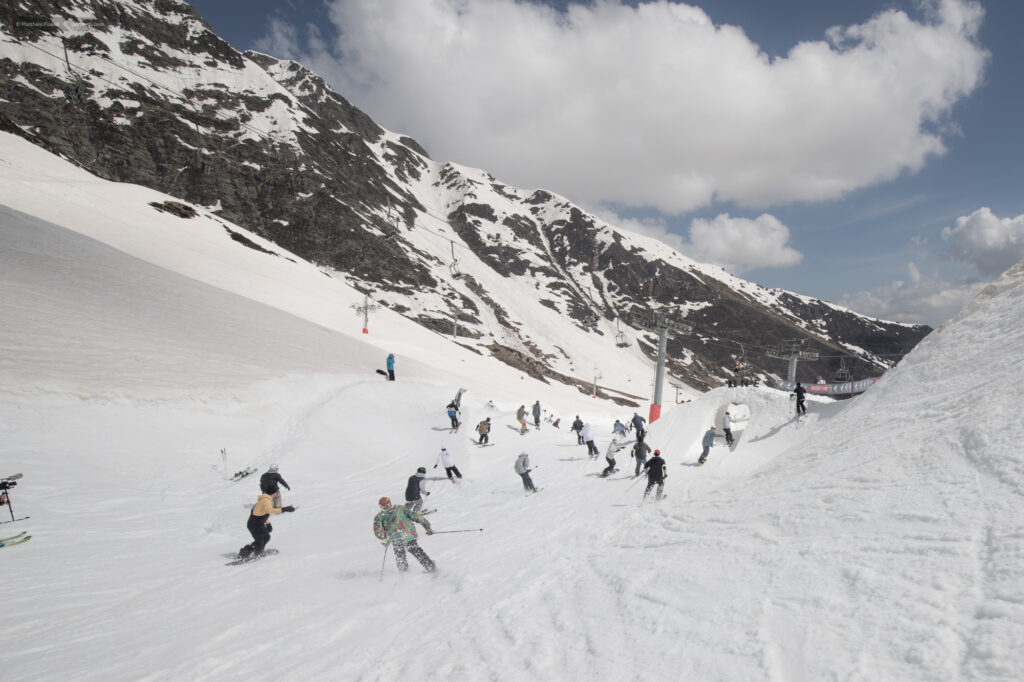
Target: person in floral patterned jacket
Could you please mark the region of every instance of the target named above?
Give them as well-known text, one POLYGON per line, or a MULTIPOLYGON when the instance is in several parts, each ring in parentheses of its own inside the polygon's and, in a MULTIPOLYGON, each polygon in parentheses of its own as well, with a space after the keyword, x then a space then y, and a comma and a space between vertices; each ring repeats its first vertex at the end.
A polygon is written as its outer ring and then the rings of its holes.
POLYGON ((415 523, 420 523, 424 528, 427 535, 432 535, 431 525, 420 512, 393 505, 389 498, 383 496, 379 501, 381 510, 375 517, 373 523, 373 531, 378 540, 393 547, 399 571, 405 573, 408 569, 407 552, 416 557, 427 573, 436 571, 436 565, 418 545, 415 523))

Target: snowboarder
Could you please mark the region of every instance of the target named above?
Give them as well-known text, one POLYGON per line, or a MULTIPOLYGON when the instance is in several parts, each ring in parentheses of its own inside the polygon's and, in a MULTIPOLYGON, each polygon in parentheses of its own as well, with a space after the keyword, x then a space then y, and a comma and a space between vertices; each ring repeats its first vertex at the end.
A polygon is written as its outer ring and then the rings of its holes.
POLYGON ((634 477, 639 477, 641 470, 646 463, 648 454, 651 452, 651 448, 645 443, 643 439, 638 437, 637 441, 631 452, 631 456, 635 458, 635 473, 634 477))
POLYGON ((645 422, 647 421, 636 412, 635 413, 631 420, 633 426, 636 431, 637 439, 640 440, 645 436, 645 422))
POLYGON ((702 440, 703 451, 698 460, 698 466, 703 465, 707 458, 710 449, 714 444, 714 439, 717 435, 714 425, 711 425, 703 437, 702 440))
POLYGON ((625 425, 621 423, 617 418, 613 425, 613 435, 616 437, 620 436, 625 437, 626 435, 626 429, 625 425))
POLYGON ((386 360, 386 366, 388 374, 389 381, 395 381, 395 357, 393 353, 389 353, 386 360))
POLYGON ((444 466, 448 479, 454 484, 455 482, 453 476, 453 474, 461 480, 462 476, 458 469, 454 464, 449 453, 445 447, 442 447, 434 466, 435 470, 440 464, 444 466))
POLYGON ((571 430, 576 432, 577 435, 578 445, 583 445, 585 442, 582 436, 584 425, 578 414, 576 416, 571 426, 571 430))
POLYGON ((593 427, 589 424, 585 424, 582 430, 581 436, 588 448, 588 454, 591 459, 596 459, 599 455, 599 450, 594 442, 593 427))
POLYGON ((518 409, 516 413, 516 418, 520 425, 520 434, 525 433, 528 429, 527 424, 525 419, 526 415, 526 410, 525 405, 521 405, 518 409))
POLYGON ((426 489, 426 480, 425 482, 426 470, 424 467, 419 467, 416 473, 409 477, 405 494, 406 500, 406 508, 417 512, 421 509, 423 502, 423 497, 431 494, 426 489))
POLYGON ((796 387, 791 394, 797 396, 796 405, 797 418, 802 414, 806 414, 805 399, 806 389, 802 386, 800 382, 796 382, 796 387))
POLYGON ((532 407, 532 412, 534 419, 535 428, 539 429, 541 421, 541 415, 542 411, 541 406, 538 399, 532 407))
POLYGON ((261 481, 261 493, 252 508, 247 523, 247 528, 253 538, 253 542, 243 547, 239 552, 239 558, 246 559, 251 557, 258 558, 264 556, 264 551, 269 540, 273 529, 269 518, 270 514, 277 514, 294 511, 294 506, 275 507, 272 502, 272 493, 270 484, 265 486, 261 481))
POLYGON ((601 477, 606 477, 617 471, 616 466, 615 453, 623 448, 619 444, 618 437, 613 437, 606 452, 606 461, 608 462, 608 466, 602 471, 601 477))
POLYGON ((727 445, 732 445, 734 441, 731 430, 733 422, 734 421, 730 413, 726 411, 723 417, 723 429, 725 436, 727 445))
POLYGON ((272 496, 272 503, 274 508, 280 508, 282 500, 279 484, 283 486, 290 491, 290 488, 283 478, 278 472, 278 465, 272 463, 267 471, 260 477, 260 486, 261 490, 266 489, 272 496))
POLYGON ((656 484, 658 488, 656 495, 656 500, 661 500, 664 496, 665 477, 667 479, 666 462, 661 456, 660 450, 655 449, 653 456, 644 466, 648 479, 648 481, 643 498, 645 501, 656 484))
POLYGON ((447 405, 447 413, 451 421, 451 427, 453 432, 457 432, 460 425, 460 422, 458 418, 459 410, 454 400, 447 405))
POLYGON ((524 450, 517 458, 514 467, 515 472, 521 476, 523 482, 524 488, 527 492, 538 492, 529 474, 531 470, 529 460, 529 456, 524 450))
POLYGON ((489 433, 491 426, 490 417, 487 417, 484 421, 480 422, 476 428, 479 435, 478 443, 482 445, 489 442, 489 433))
POLYGON ((399 572, 404 574, 408 569, 407 552, 413 555, 428 573, 436 571, 436 565, 418 544, 415 523, 422 524, 427 535, 431 535, 433 532, 429 522, 420 512, 393 505, 389 498, 383 497, 378 500, 381 511, 374 517, 373 526, 374 535, 385 545, 390 544, 393 548, 399 572))

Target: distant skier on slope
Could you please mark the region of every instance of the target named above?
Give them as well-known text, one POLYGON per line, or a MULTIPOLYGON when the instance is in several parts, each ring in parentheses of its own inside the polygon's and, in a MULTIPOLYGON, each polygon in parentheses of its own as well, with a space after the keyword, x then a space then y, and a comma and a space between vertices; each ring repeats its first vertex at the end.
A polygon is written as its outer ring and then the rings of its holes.
POLYGON ((462 476, 458 469, 453 462, 450 454, 445 447, 442 447, 434 466, 435 470, 439 464, 444 466, 448 479, 454 484, 453 474, 461 480, 462 476))
POLYGON ((521 405, 518 409, 516 413, 516 418, 520 425, 520 434, 525 433, 528 429, 526 421, 526 410, 525 405, 521 405))
POLYGON ((531 467, 529 461, 529 456, 524 450, 517 458, 514 467, 515 472, 521 476, 524 488, 527 492, 537 493, 537 489, 534 484, 530 475, 531 467))
POLYGON ((426 480, 425 482, 426 470, 424 467, 419 467, 414 475, 409 477, 405 494, 406 499, 406 503, 405 507, 413 511, 419 511, 423 504, 423 497, 431 494, 426 489, 426 480))
POLYGON ((571 426, 571 430, 576 432, 577 435, 578 445, 583 445, 585 442, 582 436, 584 425, 578 414, 576 416, 571 426))
POLYGON ((247 528, 253 538, 253 542, 243 547, 239 552, 239 558, 243 559, 264 557, 264 550, 269 541, 273 529, 269 519, 270 514, 277 514, 294 511, 294 507, 290 505, 282 508, 274 507, 272 503, 272 494, 269 490, 269 486, 261 486, 261 493, 252 508, 247 523, 247 528))
POLYGON ((633 426, 636 431, 637 437, 638 440, 642 439, 646 433, 645 428, 645 422, 647 421, 636 412, 635 413, 631 420, 633 426))
POLYGON ((657 486, 656 500, 661 500, 664 496, 665 479, 667 478, 666 462, 661 456, 660 450, 655 449, 653 456, 644 466, 648 479, 648 483, 644 493, 643 500, 647 499, 652 489, 657 486))
POLYGON ((646 463, 648 454, 650 454, 651 449, 644 441, 644 439, 639 437, 631 452, 631 457, 635 458, 635 473, 634 477, 639 477, 641 470, 646 463))
POLYGON ((478 443, 482 445, 489 442, 489 434, 491 427, 490 417, 487 417, 486 419, 480 422, 476 428, 479 435, 478 443))
POLYGON ((458 408, 454 401, 451 401, 446 407, 448 415, 451 421, 451 425, 453 432, 458 430, 460 423, 458 416, 459 412, 458 408))
POLYGON ((613 436, 626 438, 626 428, 624 424, 622 424, 620 420, 616 419, 613 425, 613 436))
POLYGON ((798 417, 802 414, 806 414, 805 398, 806 390, 801 384, 800 382, 796 382, 796 387, 791 394, 796 396, 796 416, 798 417))
POLYGON ((616 464, 615 453, 623 448, 619 444, 618 437, 613 437, 609 445, 605 455, 608 465, 602 472, 601 477, 607 477, 616 470, 616 464))
POLYGON ((272 501, 273 507, 280 508, 282 500, 280 490, 278 486, 282 485, 290 491, 290 487, 278 472, 278 465, 272 463, 267 471, 260 477, 260 486, 261 490, 267 489, 272 496, 272 501))
POLYGON ((717 435, 714 425, 711 425, 702 438, 703 451, 697 462, 698 466, 703 465, 706 461, 710 449, 714 444, 714 440, 717 435))
POLYGON ((593 427, 589 423, 584 425, 581 436, 588 448, 588 454, 591 459, 596 459, 599 455, 599 451, 594 441, 593 427))
POLYGON ((732 445, 734 441, 731 430, 733 422, 734 421, 730 413, 726 411, 723 417, 723 429, 725 436, 727 445, 732 445))
POLYGON ((404 574, 408 569, 407 552, 415 556, 427 573, 437 571, 436 565, 418 544, 415 523, 421 524, 428 536, 433 533, 430 523, 420 512, 393 505, 388 497, 381 497, 378 502, 381 510, 373 519, 373 533, 381 542, 394 548, 394 553, 399 572, 404 574))
POLYGON ((534 419, 535 428, 539 429, 541 423, 541 419, 542 409, 538 399, 532 407, 532 412, 534 419))
POLYGON ((395 381, 395 357, 393 353, 389 353, 386 360, 386 367, 388 374, 389 381, 395 381))

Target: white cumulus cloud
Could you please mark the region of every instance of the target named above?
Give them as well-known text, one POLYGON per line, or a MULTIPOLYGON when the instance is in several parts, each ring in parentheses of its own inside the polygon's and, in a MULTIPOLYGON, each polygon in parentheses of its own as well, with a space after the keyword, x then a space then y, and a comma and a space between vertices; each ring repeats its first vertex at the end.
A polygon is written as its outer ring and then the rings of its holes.
POLYGON ((774 216, 763 214, 753 219, 732 217, 727 214, 721 214, 710 220, 696 219, 691 222, 689 241, 681 250, 694 259, 721 265, 734 274, 757 268, 781 268, 794 266, 802 262, 802 254, 788 245, 790 230, 774 216))
POLYGON ((959 217, 954 226, 945 228, 942 233, 942 238, 951 243, 951 252, 954 259, 973 267, 982 275, 992 279, 1024 258, 1024 214, 1011 218, 1001 218, 993 214, 989 208, 982 207, 967 216, 959 217))
POLYGON ((857 25, 832 29, 826 36, 797 44, 784 57, 770 58, 738 27, 718 24, 701 8, 667 0, 644 1, 634 7, 617 0, 572 4, 563 14, 544 4, 514 0, 331 0, 329 14, 339 37, 331 44, 309 28, 274 24, 262 47, 271 53, 300 59, 325 76, 344 95, 388 128, 414 136, 438 158, 484 168, 506 181, 525 187, 545 187, 581 202, 651 207, 675 215, 724 199, 745 207, 763 207, 787 202, 826 200, 921 168, 930 157, 946 151, 940 131, 952 107, 977 87, 989 54, 975 42, 983 11, 974 0, 931 0, 919 19, 893 9, 881 12, 857 25))
POLYGON ((871 290, 847 294, 839 300, 839 304, 863 314, 881 319, 907 323, 924 324, 935 327, 956 315, 984 286, 984 282, 972 281, 948 281, 937 276, 922 274, 914 263, 908 263, 909 281, 898 280, 891 283, 871 290))

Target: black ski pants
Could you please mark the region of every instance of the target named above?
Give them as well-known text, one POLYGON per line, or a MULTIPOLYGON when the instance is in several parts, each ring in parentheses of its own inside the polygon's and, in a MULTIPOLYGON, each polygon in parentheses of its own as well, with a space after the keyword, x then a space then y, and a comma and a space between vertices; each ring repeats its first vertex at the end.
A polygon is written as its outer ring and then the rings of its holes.
POLYGON ((257 554, 263 551, 270 540, 271 534, 270 528, 263 517, 255 517, 251 516, 247 523, 247 527, 254 540, 251 545, 253 553, 257 554))
POLYGON ((616 460, 613 458, 606 458, 608 465, 603 471, 601 475, 602 477, 606 477, 612 473, 615 469, 616 465, 616 460))
POLYGON ((489 433, 482 433, 484 434, 480 434, 478 443, 482 444, 490 442, 489 441, 489 433))
POLYGON ((664 488, 665 484, 664 480, 649 479, 644 494, 644 500, 648 497, 653 487, 657 485, 656 499, 661 499, 664 495, 664 488))
POLYGON ((588 448, 588 454, 593 457, 597 457, 599 455, 599 451, 596 445, 593 440, 585 441, 588 448))
POLYGON ((390 381, 395 381, 395 370, 391 369, 388 369, 388 377, 390 381))
POLYGON ((453 479, 453 474, 460 479, 463 477, 455 465, 450 467, 445 467, 445 469, 448 479, 451 480, 453 479))
POLYGON ((403 573, 408 570, 408 563, 406 552, 413 555, 420 563, 427 572, 432 572, 436 570, 435 564, 418 544, 415 540, 407 542, 392 541, 397 564, 399 571, 403 573))
POLYGON ((806 410, 805 403, 803 399, 798 399, 796 405, 797 415, 806 414, 806 410))
POLYGON ((578 445, 582 445, 585 444, 582 435, 581 431, 576 431, 577 435, 578 443, 578 445))
POLYGON ((723 430, 725 434, 727 444, 731 445, 733 442, 733 437, 730 429, 723 428, 723 430))

